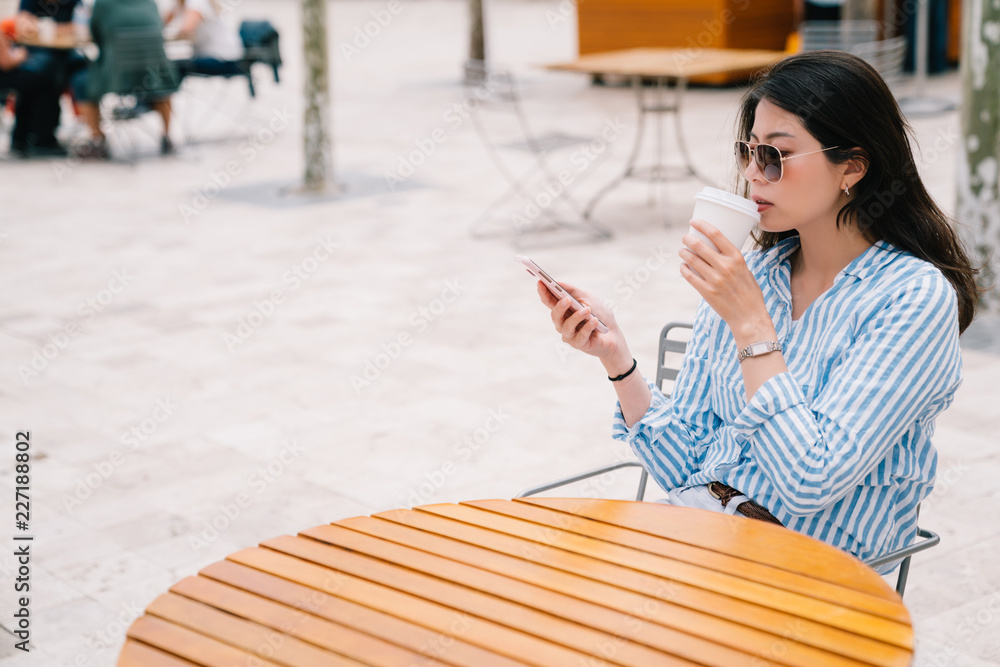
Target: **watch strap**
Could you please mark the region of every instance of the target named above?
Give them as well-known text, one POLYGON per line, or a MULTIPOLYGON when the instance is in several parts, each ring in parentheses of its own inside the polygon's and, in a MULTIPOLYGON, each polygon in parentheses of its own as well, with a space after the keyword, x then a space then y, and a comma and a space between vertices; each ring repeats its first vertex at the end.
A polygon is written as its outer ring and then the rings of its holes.
POLYGON ((750 357, 761 356, 773 352, 782 352, 782 345, 776 341, 760 341, 751 344, 741 350, 738 355, 738 362, 741 362, 750 357))

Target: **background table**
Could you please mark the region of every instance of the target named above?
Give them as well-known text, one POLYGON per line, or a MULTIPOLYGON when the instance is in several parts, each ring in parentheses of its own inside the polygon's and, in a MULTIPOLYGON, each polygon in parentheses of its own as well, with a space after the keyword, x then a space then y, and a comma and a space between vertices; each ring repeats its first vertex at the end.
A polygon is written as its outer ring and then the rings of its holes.
POLYGON ((909 615, 898 597, 875 572, 847 554, 782 527, 711 512, 646 503, 581 499, 528 499, 517 501, 490 500, 428 506, 338 521, 240 551, 182 581, 154 601, 129 629, 118 667, 415 665, 436 664, 475 667, 522 665, 633 665, 637 666, 702 665, 889 666, 910 664, 914 644, 909 615))
POLYGON ((89 29, 83 29, 71 24, 60 25, 49 39, 45 39, 39 34, 30 37, 24 36, 18 36, 14 39, 19 45, 48 48, 62 50, 68 50, 87 47, 93 44, 89 29))
POLYGON ((694 176, 712 185, 711 180, 701 175, 692 164, 683 134, 680 112, 688 81, 693 77, 706 75, 748 73, 773 64, 789 54, 782 51, 751 49, 691 48, 636 48, 588 54, 574 61, 547 65, 547 69, 601 75, 615 75, 629 77, 636 94, 639 115, 637 132, 631 153, 623 173, 595 194, 585 208, 584 217, 588 219, 599 201, 627 178, 647 178, 651 181, 661 183, 671 178, 694 176), (677 141, 683 161, 681 165, 668 165, 664 164, 663 121, 666 114, 673 114, 677 141), (637 162, 645 133, 647 117, 651 113, 657 117, 656 132, 655 162, 652 166, 638 167, 637 162), (652 104, 646 104, 644 81, 655 81, 652 104), (666 102, 664 92, 673 83, 673 103, 666 102))

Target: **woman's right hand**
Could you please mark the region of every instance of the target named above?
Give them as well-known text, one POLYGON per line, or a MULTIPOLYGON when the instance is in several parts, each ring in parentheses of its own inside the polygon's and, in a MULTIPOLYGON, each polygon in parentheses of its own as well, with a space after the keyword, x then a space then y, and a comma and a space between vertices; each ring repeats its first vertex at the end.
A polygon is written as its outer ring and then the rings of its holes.
POLYGON ((571 311, 573 306, 569 296, 558 300, 539 280, 536 286, 540 299, 551 310, 550 315, 557 332, 561 335, 563 341, 576 349, 600 359, 610 375, 617 375, 625 372, 631 367, 632 357, 624 337, 611 310, 606 308, 593 296, 582 290, 564 282, 559 283, 565 290, 584 306, 582 311, 571 311), (608 327, 608 333, 602 334, 597 331, 597 318, 608 327))

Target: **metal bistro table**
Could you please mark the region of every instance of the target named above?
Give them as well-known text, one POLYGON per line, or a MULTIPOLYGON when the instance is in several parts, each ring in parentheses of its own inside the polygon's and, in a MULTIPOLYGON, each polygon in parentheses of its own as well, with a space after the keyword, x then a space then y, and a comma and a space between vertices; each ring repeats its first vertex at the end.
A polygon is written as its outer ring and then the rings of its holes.
POLYGON ((631 501, 535 498, 432 505, 348 519, 265 541, 258 547, 241 550, 181 581, 155 600, 129 629, 117 667, 294 667, 440 664, 458 667, 557 666, 703 666, 779 665, 799 667, 904 666, 912 662, 913 638, 910 617, 899 598, 875 572, 844 552, 782 527, 718 513, 631 501))
POLYGON ((688 81, 692 77, 748 72, 771 65, 789 55, 783 51, 704 48, 637 48, 589 54, 571 62, 547 65, 546 69, 601 75, 617 75, 629 77, 636 94, 639 114, 636 138, 624 172, 594 195, 584 211, 584 217, 588 219, 599 201, 627 178, 644 178, 656 182, 669 181, 669 175, 684 177, 694 176, 710 184, 710 180, 700 175, 692 164, 683 135, 680 112, 688 81), (663 117, 667 114, 674 114, 677 143, 684 162, 680 165, 665 165, 663 158, 663 117), (647 118, 651 114, 656 114, 658 121, 655 126, 656 134, 655 164, 639 168, 636 164, 643 140, 647 118), (656 80, 652 104, 646 103, 643 81, 656 80), (673 103, 665 103, 665 91, 670 82, 674 83, 673 103))

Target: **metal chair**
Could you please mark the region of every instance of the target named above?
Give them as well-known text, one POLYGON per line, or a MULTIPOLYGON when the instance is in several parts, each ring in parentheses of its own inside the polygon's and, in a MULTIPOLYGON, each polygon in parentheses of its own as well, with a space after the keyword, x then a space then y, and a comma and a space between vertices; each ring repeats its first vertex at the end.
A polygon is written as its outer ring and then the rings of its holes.
POLYGON ((802 23, 800 29, 802 51, 829 49, 846 51, 850 51, 859 44, 873 42, 879 39, 879 25, 877 21, 865 20, 846 20, 844 21, 811 21, 802 23))
MULTIPOLYGON (((677 338, 677 332, 692 331, 692 324, 672 322, 664 326, 660 334, 658 349, 656 383, 667 397, 671 395, 673 386, 679 371, 679 361, 686 349, 688 338, 677 338), (665 383, 670 383, 668 392, 665 383)), ((937 533, 917 527, 917 535, 920 540, 906 547, 863 561, 867 566, 874 568, 901 560, 895 589, 899 595, 903 596, 908 577, 911 556, 935 546, 941 541, 937 533)), ((615 470, 637 466, 641 470, 636 500, 643 502, 648 478, 648 474, 639 461, 625 461, 612 464, 526 489, 517 494, 516 498, 528 497, 590 478, 596 477, 615 470)))
POLYGON ((251 98, 257 97, 253 77, 253 66, 259 64, 266 65, 272 69, 275 82, 280 83, 279 69, 283 63, 280 55, 279 34, 269 21, 243 21, 238 29, 245 53, 238 60, 213 63, 212 68, 201 70, 189 63, 184 65, 185 76, 209 78, 214 77, 225 79, 241 77, 247 80, 249 94, 251 98))
POLYGON ((545 191, 544 184, 558 184, 557 171, 550 165, 548 155, 551 151, 584 142, 579 139, 560 134, 554 134, 541 138, 534 133, 523 107, 518 87, 510 70, 487 65, 486 61, 470 60, 466 66, 466 84, 470 89, 470 116, 472 124, 495 167, 509 184, 508 189, 488 206, 486 210, 472 223, 470 233, 475 239, 511 234, 517 242, 529 234, 559 230, 570 230, 582 232, 587 240, 601 240, 610 238, 611 232, 589 221, 568 194, 572 184, 561 186, 557 194, 545 191), (512 112, 516 119, 518 132, 515 142, 499 142, 483 114, 486 107, 501 109, 507 117, 512 112), (483 231, 500 218, 502 209, 513 201, 534 202, 545 196, 549 204, 536 206, 539 210, 536 218, 525 223, 509 214, 500 226, 501 232, 489 232, 483 231), (527 149, 531 155, 533 164, 526 172, 518 175, 501 153, 503 148, 527 149), (553 211, 557 204, 562 204, 570 211, 572 220, 553 211))
POLYGON ((253 65, 262 64, 272 68, 275 84, 280 82, 279 68, 283 65, 279 45, 279 33, 269 21, 243 21, 240 26, 239 31, 244 47, 244 54, 240 62, 241 69, 246 72, 248 78, 251 98, 255 96, 255 92, 251 72, 253 65))
POLYGON ((903 77, 903 66, 907 45, 907 40, 905 35, 889 39, 855 44, 849 51, 865 60, 876 69, 890 88, 894 88, 900 83, 903 77))

